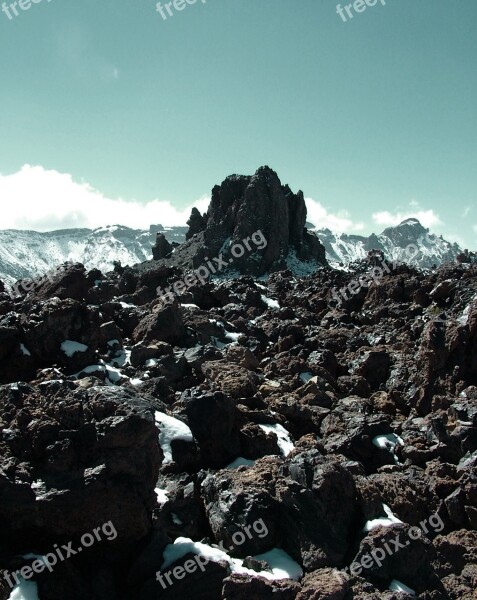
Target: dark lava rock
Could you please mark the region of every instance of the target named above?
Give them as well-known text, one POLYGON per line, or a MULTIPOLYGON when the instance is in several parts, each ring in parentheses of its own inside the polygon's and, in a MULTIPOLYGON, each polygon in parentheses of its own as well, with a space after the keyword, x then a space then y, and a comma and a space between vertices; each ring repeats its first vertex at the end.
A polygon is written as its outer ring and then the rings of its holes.
POLYGON ((262 167, 252 176, 231 175, 212 190, 212 198, 205 218, 194 212, 191 216, 188 240, 174 252, 173 263, 196 268, 206 264, 209 259, 221 256, 226 264, 243 273, 259 275, 285 266, 285 259, 292 250, 301 261, 315 261, 319 265, 326 265, 325 250, 318 237, 305 229, 307 211, 302 191, 294 194, 287 185, 283 186, 275 172, 268 167, 262 167))
POLYGON ((33 551, 47 551, 49 543, 75 538, 111 520, 118 534, 116 543, 127 544, 145 537, 151 528, 151 516, 154 499, 153 491, 162 457, 152 410, 144 400, 125 390, 100 387, 74 390, 71 385, 52 382, 40 392, 25 384, 18 384, 0 387, 0 419, 2 431, 1 447, 0 492, 1 505, 0 520, 3 541, 33 551))
POLYGON ((158 260, 166 258, 172 254, 173 247, 167 240, 163 233, 157 233, 156 240, 155 244, 152 249, 153 259, 158 260))
POLYGON ((189 229, 186 234, 186 240, 188 240, 198 233, 202 231, 206 228, 207 218, 205 214, 201 215, 197 208, 193 207, 191 213, 191 214, 187 223, 189 229))

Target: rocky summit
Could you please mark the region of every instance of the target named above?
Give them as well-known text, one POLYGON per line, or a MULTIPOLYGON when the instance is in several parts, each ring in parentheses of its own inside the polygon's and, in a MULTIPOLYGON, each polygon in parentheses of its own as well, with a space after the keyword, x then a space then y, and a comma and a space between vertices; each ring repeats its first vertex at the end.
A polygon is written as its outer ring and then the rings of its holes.
POLYGON ((291 265, 295 268, 301 265, 314 269, 327 264, 324 247, 316 236, 305 228, 307 212, 303 192, 293 193, 288 185, 282 185, 276 173, 265 165, 252 176, 232 175, 213 188, 211 200, 207 213, 201 216, 197 209, 193 209, 189 221, 189 230, 186 236, 186 242, 178 247, 168 262, 170 264, 196 268, 213 258, 221 256, 228 267, 223 271, 260 276, 271 271, 283 270, 291 265), (254 246, 253 236, 259 233, 267 243, 254 246), (243 250, 233 251, 237 247, 243 248, 243 250))
POLYGON ((305 229, 306 211, 301 192, 295 194, 266 166, 251 177, 232 176, 215 188, 207 215, 191 214, 186 242, 175 248, 158 232, 154 261, 105 273, 74 263, 18 289, 12 297, 0 283, 0 600, 31 598, 43 600, 259 599, 290 600, 402 600, 413 595, 424 600, 474 600, 477 574, 477 264, 447 264, 425 272, 404 264, 391 264, 375 252, 344 271, 327 266, 321 244, 305 229), (167 303, 156 292, 186 278, 190 270, 221 254, 238 273, 234 278, 210 278, 186 287, 167 303), (231 249, 260 230, 268 244, 236 259, 231 249), (299 277, 286 267, 289 257, 321 265, 310 276, 299 277))

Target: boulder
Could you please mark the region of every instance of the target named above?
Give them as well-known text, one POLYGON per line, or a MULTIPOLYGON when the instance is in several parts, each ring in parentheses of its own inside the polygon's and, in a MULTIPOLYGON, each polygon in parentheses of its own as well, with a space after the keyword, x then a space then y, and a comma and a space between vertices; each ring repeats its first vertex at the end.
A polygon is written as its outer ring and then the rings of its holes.
POLYGON ((20 540, 25 548, 38 552, 49 551, 49 546, 62 540, 69 541, 111 521, 117 532, 116 544, 126 545, 144 538, 151 529, 151 515, 155 499, 153 493, 162 456, 153 411, 146 402, 130 391, 103 387, 74 389, 72 384, 51 382, 40 391, 26 384, 0 387, 0 409, 2 461, 0 472, 0 523, 4 543, 17 544, 20 540))

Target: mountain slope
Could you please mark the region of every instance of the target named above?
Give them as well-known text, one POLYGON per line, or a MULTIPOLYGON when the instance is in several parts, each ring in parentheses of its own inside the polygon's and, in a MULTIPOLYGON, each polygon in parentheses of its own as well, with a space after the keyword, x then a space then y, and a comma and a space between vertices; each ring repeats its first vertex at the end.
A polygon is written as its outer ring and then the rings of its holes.
MULTIPOLYGON (((104 272, 112 271, 114 261, 120 261, 122 265, 131 265, 150 260, 157 232, 162 232, 169 242, 185 242, 187 227, 164 228, 160 225, 151 225, 149 230, 138 230, 118 225, 93 229, 68 229, 42 233, 33 231, 11 230, 0 231, 0 280, 10 285, 19 279, 41 275, 65 261, 81 262, 87 269, 98 268, 104 272)), ((334 267, 346 266, 355 261, 365 258, 369 250, 376 249, 382 250, 388 259, 412 264, 421 268, 427 268, 447 262, 453 262, 462 251, 457 244, 452 244, 437 236, 433 236, 415 219, 409 219, 395 227, 388 228, 378 235, 363 236, 332 233, 329 229, 315 229, 314 233, 325 247, 327 261, 334 267), (412 255, 407 249, 411 243, 418 247, 418 253, 412 255)), ((307 222, 308 229, 314 226, 307 222)))
POLYGON ((430 234, 428 229, 424 228, 417 219, 407 219, 397 226, 387 228, 380 235, 372 234, 368 237, 343 234, 336 234, 327 229, 316 229, 315 233, 325 247, 329 263, 335 267, 346 266, 350 263, 365 258, 368 252, 374 249, 381 250, 387 259, 393 261, 404 262, 422 268, 427 268, 447 262, 453 262, 462 251, 457 244, 453 244, 436 235, 430 234))
POLYGON ((83 263, 88 269, 98 268, 104 272, 112 270, 114 261, 119 261, 124 265, 132 265, 152 258, 152 247, 155 242, 157 232, 162 231, 170 241, 182 242, 185 238, 186 227, 177 227, 165 229, 160 225, 151 225, 149 230, 137 230, 118 225, 93 229, 68 229, 43 233, 32 231, 8 230, 0 231, 0 279, 9 285, 20 279, 43 274, 57 265, 67 261, 83 263))
MULTIPOLYGON (((112 271, 114 261, 120 261, 122 265, 131 265, 151 260, 157 232, 162 232, 169 242, 183 243, 186 239, 187 227, 164 228, 160 225, 151 225, 149 230, 138 230, 119 225, 93 229, 67 229, 43 233, 23 230, 0 230, 0 280, 10 285, 22 278, 42 275, 59 264, 68 261, 83 263, 87 269, 97 268, 104 272, 112 271)), ((459 246, 432 234, 415 219, 407 219, 397 226, 388 228, 378 235, 372 234, 368 237, 334 233, 328 229, 313 229, 312 223, 306 223, 306 227, 316 235, 326 250, 326 258, 331 266, 339 268, 366 257, 368 251, 375 249, 381 250, 388 260, 408 263, 421 268, 428 268, 448 262, 454 262, 462 251, 459 246)), ((290 263, 293 253, 290 253, 286 263, 290 263)))

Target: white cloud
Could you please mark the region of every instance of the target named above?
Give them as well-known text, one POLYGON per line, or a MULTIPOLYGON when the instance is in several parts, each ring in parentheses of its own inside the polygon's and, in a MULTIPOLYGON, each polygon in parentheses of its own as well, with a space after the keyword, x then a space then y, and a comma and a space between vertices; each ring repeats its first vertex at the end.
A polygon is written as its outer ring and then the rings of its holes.
POLYGON ((308 212, 307 220, 315 225, 318 229, 327 228, 338 233, 349 233, 361 231, 365 228, 363 222, 354 223, 350 217, 348 211, 342 210, 335 214, 331 213, 317 201, 316 201, 311 198, 305 198, 308 212))
POLYGON ((447 233, 442 237, 448 241, 452 243, 456 243, 463 249, 467 247, 466 243, 464 239, 461 235, 453 233, 447 233))
MULTIPOLYGON (((427 228, 431 228, 434 226, 443 224, 440 218, 432 209, 426 210, 420 209, 422 210, 412 210, 408 212, 399 212, 392 213, 388 211, 382 211, 373 213, 372 218, 375 223, 381 226, 394 226, 398 225, 403 221, 410 218, 418 219, 423 226, 427 228)), ((414 206, 418 203, 414 202, 414 206)))
POLYGON ((88 184, 75 182, 71 175, 52 170, 47 170, 40 166, 24 165, 19 172, 9 175, 0 175, 0 197, 2 201, 2 228, 21 229, 30 229, 40 231, 68 228, 93 228, 115 224, 126 225, 133 228, 148 228, 152 224, 161 224, 165 226, 185 225, 193 206, 197 207, 201 213, 206 212, 210 199, 202 198, 183 210, 178 210, 168 201, 156 199, 143 203, 134 200, 114 199, 108 198, 88 184))

